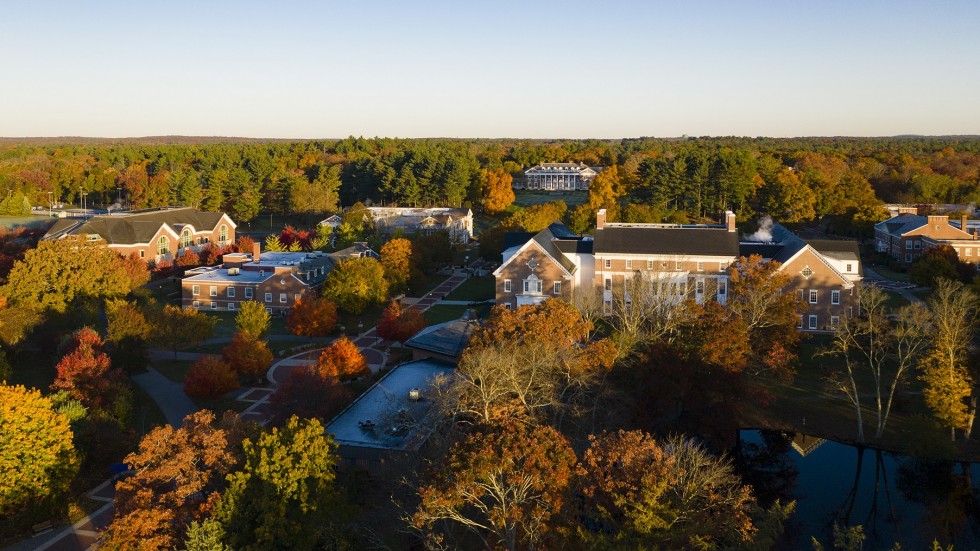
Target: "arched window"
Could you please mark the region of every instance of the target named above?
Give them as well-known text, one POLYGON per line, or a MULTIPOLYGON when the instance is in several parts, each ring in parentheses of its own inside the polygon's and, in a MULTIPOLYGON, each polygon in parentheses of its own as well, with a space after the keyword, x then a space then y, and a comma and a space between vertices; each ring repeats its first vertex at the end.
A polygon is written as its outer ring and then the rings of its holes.
POLYGON ((228 238, 228 229, 226 225, 221 225, 219 229, 219 241, 226 241, 228 238))
POLYGON ((158 242, 158 255, 166 255, 170 253, 169 244, 169 239, 165 236, 161 236, 158 242))
POLYGON ((180 248, 184 248, 189 247, 192 243, 191 233, 189 229, 184 229, 181 234, 180 239, 180 248))

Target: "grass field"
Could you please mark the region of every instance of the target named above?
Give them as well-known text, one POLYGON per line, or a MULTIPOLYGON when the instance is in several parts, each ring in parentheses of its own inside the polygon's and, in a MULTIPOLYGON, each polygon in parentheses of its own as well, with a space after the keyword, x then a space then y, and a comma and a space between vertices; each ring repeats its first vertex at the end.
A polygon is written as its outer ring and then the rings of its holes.
POLYGON ((0 227, 12 228, 22 226, 33 226, 53 224, 55 220, 55 218, 44 216, 16 217, 0 216, 0 227))
POLYGON ((584 191, 566 192, 548 192, 519 190, 515 190, 515 200, 514 204, 523 207, 546 203, 558 200, 563 200, 570 209, 585 202, 588 197, 588 193, 584 191))
MULTIPOLYGON (((465 312, 472 308, 467 305, 449 305, 437 304, 428 309, 424 314, 425 318, 430 325, 456 320, 462 317, 465 312)), ((484 318, 489 314, 490 306, 485 304, 476 307, 472 307, 480 318, 484 318)))
POLYGON ((894 312, 901 308, 910 304, 909 300, 900 294, 894 291, 886 291, 887 300, 885 301, 886 308, 890 311, 894 312))
POLYGON ((476 302, 490 300, 495 297, 495 278, 491 275, 480 277, 473 277, 468 279, 445 297, 446 300, 455 301, 465 301, 476 302))
POLYGON ((870 268, 883 277, 895 281, 906 282, 910 281, 908 272, 901 272, 892 270, 887 267, 882 265, 878 265, 870 268))

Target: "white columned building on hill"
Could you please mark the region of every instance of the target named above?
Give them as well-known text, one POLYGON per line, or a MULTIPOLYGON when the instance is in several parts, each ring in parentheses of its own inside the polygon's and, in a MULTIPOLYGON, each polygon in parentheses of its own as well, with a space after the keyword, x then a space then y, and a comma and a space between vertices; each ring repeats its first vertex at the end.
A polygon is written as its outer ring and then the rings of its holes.
POLYGON ((579 191, 588 190, 590 183, 602 168, 598 167, 593 168, 580 163, 542 163, 525 171, 524 188, 530 190, 563 191, 579 191))

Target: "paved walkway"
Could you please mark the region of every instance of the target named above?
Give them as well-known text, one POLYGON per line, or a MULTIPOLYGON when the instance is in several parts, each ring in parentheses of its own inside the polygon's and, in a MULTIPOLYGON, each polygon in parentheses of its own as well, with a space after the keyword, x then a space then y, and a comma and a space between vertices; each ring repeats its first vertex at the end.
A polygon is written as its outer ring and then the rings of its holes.
POLYGON ((897 293, 913 304, 918 303, 924 303, 923 300, 911 292, 916 286, 909 283, 891 280, 883 276, 876 272, 871 268, 864 267, 863 269, 865 278, 879 284, 883 288, 897 293))
POLYGON ((172 381, 150 366, 145 373, 135 375, 131 378, 154 399, 164 414, 169 424, 175 428, 179 428, 182 424, 184 418, 188 415, 195 412, 199 409, 189 397, 184 393, 182 385, 172 381))
POLYGON ((64 527, 59 527, 4 548, 3 551, 85 551, 93 549, 98 540, 98 532, 104 529, 111 521, 113 512, 112 503, 114 495, 114 479, 108 479, 87 494, 92 500, 104 502, 97 510, 70 526, 64 527))

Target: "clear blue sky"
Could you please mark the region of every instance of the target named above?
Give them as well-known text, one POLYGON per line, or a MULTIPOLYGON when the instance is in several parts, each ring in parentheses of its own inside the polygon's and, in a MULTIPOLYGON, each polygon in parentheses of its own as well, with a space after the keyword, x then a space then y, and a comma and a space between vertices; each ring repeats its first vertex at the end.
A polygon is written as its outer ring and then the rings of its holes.
POLYGON ((0 136, 81 136, 210 135, 325 139, 350 135, 416 137, 617 137, 700 135, 780 136, 831 135, 980 134, 980 1, 678 1, 512 2, 304 1, 142 1, 96 2, 31 0, 3 5, 0 42, 0 136))

